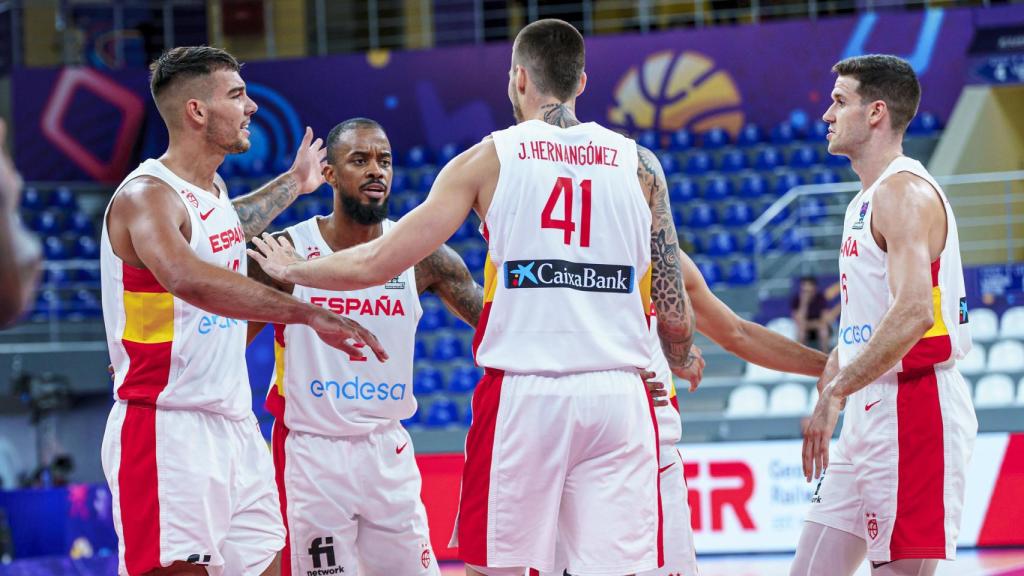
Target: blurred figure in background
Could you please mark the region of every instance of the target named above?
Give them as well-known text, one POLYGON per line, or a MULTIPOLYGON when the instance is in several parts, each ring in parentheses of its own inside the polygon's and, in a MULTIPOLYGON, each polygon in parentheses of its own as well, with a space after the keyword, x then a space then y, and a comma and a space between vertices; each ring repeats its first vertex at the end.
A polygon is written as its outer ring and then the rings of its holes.
POLYGON ((32 299, 40 270, 41 252, 38 241, 27 232, 21 224, 17 214, 18 206, 22 188, 22 182, 6 149, 6 123, 0 118, 0 328, 8 327, 17 319, 32 299))
POLYGON ((813 276, 801 277, 799 290, 791 301, 792 317, 796 324, 796 338, 800 344, 816 347, 826 354, 830 352, 830 323, 827 311, 828 305, 825 297, 818 287, 817 281, 813 276))

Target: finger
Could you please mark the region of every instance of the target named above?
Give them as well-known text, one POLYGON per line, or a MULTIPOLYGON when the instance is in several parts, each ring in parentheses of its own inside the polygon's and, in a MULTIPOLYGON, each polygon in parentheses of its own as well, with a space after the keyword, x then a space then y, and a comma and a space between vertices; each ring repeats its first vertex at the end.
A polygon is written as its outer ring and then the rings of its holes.
POLYGON ((310 150, 316 152, 320 150, 323 145, 323 139, 318 137, 313 142, 309 147, 310 150))
POLYGON ((810 429, 806 432, 805 432, 802 449, 802 463, 804 475, 807 482, 810 482, 812 473, 811 464, 811 445, 810 441, 811 435, 810 429))
POLYGON ((360 327, 359 331, 363 338, 363 339, 373 352, 379 362, 384 362, 388 360, 389 356, 379 341, 373 333, 361 326, 360 327))
POLYGON ((653 403, 655 407, 664 407, 669 405, 669 401, 665 400, 655 400, 653 403))
POLYGON ((830 439, 827 435, 823 440, 822 453, 822 473, 824 473, 828 466, 829 462, 829 447, 830 439))
POLYGON ((350 343, 348 339, 340 340, 333 346, 348 354, 351 361, 360 361, 365 360, 365 356, 361 349, 354 343, 350 343))
POLYGON ((300 146, 300 150, 304 148, 308 148, 309 145, 313 138, 313 131, 311 127, 307 126, 300 146))
POLYGON ((267 260, 261 253, 255 250, 251 249, 247 249, 246 251, 250 258, 257 262, 260 267, 263 268, 267 260))
POLYGON ((822 440, 820 431, 815 433, 814 446, 814 478, 816 479, 820 478, 822 468, 821 451, 822 440))
POLYGON ((644 380, 649 380, 655 377, 657 373, 647 370, 641 369, 639 372, 640 377, 644 380))
POLYGON ((252 238, 252 242, 255 247, 258 248, 262 256, 264 254, 269 255, 272 251, 268 242, 262 237, 257 235, 252 238))
POLYGON ((327 150, 326 148, 322 148, 317 151, 317 156, 318 162, 324 165, 327 154, 327 150))
POLYGON ((278 238, 279 245, 287 250, 294 250, 294 246, 291 242, 286 236, 283 235, 278 238))

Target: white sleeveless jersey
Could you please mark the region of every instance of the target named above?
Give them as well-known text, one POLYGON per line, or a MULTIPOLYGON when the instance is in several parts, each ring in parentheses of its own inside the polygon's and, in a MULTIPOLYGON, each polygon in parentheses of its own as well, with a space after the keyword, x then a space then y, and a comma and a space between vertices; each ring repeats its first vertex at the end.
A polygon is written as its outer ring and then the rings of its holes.
POLYGON ((496 189, 483 226, 489 249, 485 266, 484 309, 474 342, 478 365, 515 373, 565 374, 575 372, 644 367, 652 362, 647 317, 650 293, 651 214, 637 179, 637 147, 633 141, 591 122, 565 129, 534 120, 492 134, 501 166, 496 189))
POLYGON ((938 260, 931 263, 932 294, 935 323, 902 360, 886 374, 903 373, 953 366, 956 360, 963 358, 971 347, 965 289, 956 223, 949 202, 941 188, 918 161, 900 156, 892 162, 873 185, 856 196, 847 209, 839 261, 841 288, 841 318, 838 340, 840 367, 846 366, 860 354, 894 300, 888 281, 888 254, 877 245, 872 234, 873 197, 878 187, 886 178, 901 172, 909 172, 927 181, 941 195, 947 218, 947 232, 944 247, 938 260))
MULTIPOLYGON (((102 304, 109 352, 114 371, 114 395, 117 400, 139 402, 165 408, 204 410, 238 420, 252 413, 251 394, 245 357, 246 322, 219 316, 196 307, 168 292, 149 271, 128 265, 115 255, 109 239, 105 213, 101 239, 102 304)), ((185 207, 191 223, 190 247, 203 262, 246 274, 245 238, 238 215, 224 190, 219 197, 180 178, 157 159, 148 159, 124 179, 114 196, 131 180, 143 176, 159 178, 174 190, 185 207)))
POLYGON ((662 446, 674 446, 681 441, 682 424, 679 409, 677 390, 674 377, 667 360, 662 350, 657 331, 657 318, 653 305, 650 320, 650 339, 652 350, 652 363, 646 368, 656 374, 655 380, 664 383, 669 394, 668 400, 670 404, 666 406, 660 406, 655 409, 659 443, 662 446))
MULTIPOLYGON (((388 362, 381 363, 368 351, 366 360, 352 361, 342 352, 323 343, 312 329, 305 325, 275 326, 275 375, 267 399, 268 410, 291 430, 327 436, 350 436, 370 433, 380 426, 411 417, 417 408, 412 385, 415 332, 422 312, 413 268, 409 268, 382 286, 343 292, 323 290, 296 285, 293 291, 295 297, 353 319, 375 335, 389 355, 388 362)), ((308 260, 333 253, 320 231, 315 217, 286 229, 297 252, 308 260)), ((392 228, 393 222, 386 220, 381 223, 385 234, 392 228)))

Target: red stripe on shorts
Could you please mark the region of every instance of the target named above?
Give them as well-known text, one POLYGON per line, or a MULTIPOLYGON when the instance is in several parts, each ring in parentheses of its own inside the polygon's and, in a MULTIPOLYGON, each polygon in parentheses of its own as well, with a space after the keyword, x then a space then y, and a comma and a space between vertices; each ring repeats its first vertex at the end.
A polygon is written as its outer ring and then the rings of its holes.
POLYGON ((118 475, 119 505, 121 519, 125 566, 129 574, 142 574, 161 567, 160 550, 160 510, 156 450, 156 408, 148 405, 129 403, 126 408, 125 418, 121 430, 121 458, 118 475))
POLYGON ((292 576, 290 545, 290 536, 287 512, 287 494, 285 484, 285 473, 286 459, 285 444, 289 431, 284 425, 282 418, 275 418, 273 426, 271 440, 276 482, 278 490, 281 514, 285 529, 285 543, 281 553, 280 576, 292 576))
POLYGON ((652 424, 654 429, 655 437, 654 452, 655 456, 653 464, 655 468, 655 475, 657 483, 658 528, 657 537, 658 568, 663 567, 665 563, 664 558, 663 525, 664 525, 663 510, 660 486, 661 484, 661 475, 659 458, 660 450, 660 442, 658 425, 653 398, 647 390, 646 384, 641 377, 640 381, 642 390, 648 401, 652 424))
POLYGON ((500 370, 488 369, 473 393, 472 406, 473 419, 466 440, 466 459, 463 472, 458 522, 459 557, 466 563, 481 566, 487 566, 487 541, 489 485, 493 451, 495 430, 504 372, 500 370))
POLYGON ((897 402, 898 446, 898 478, 896 514, 890 546, 890 560, 906 559, 945 558, 946 538, 944 528, 944 466, 943 425, 936 372, 932 369, 926 373, 910 375, 898 373, 897 402))

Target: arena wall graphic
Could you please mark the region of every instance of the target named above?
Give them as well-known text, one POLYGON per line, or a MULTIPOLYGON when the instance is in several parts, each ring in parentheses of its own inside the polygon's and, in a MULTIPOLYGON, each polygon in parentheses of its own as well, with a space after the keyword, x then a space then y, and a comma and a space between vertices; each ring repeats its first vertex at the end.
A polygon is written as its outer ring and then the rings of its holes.
MULTIPOLYGON (((588 85, 578 104, 580 118, 607 123, 630 132, 651 128, 668 133, 684 126, 698 132, 720 125, 735 133, 746 120, 769 126, 783 120, 811 121, 823 111, 833 82, 830 66, 842 57, 867 52, 897 53, 910 59, 924 84, 922 108, 947 118, 968 74, 967 50, 976 28, 1024 21, 1024 6, 937 10, 907 13, 868 13, 856 16, 588 39, 588 85)), ((467 145, 512 121, 506 90, 511 47, 506 43, 427 50, 246 63, 243 74, 261 108, 255 117, 254 149, 231 162, 277 162, 292 149, 303 123, 324 135, 334 123, 351 116, 369 116, 383 123, 398 151, 420 143, 436 149, 448 143, 467 145)), ((12 77, 16 160, 26 179, 118 181, 141 158, 160 154, 167 138, 149 95, 145 68, 110 71, 87 69, 16 69, 12 77)))

